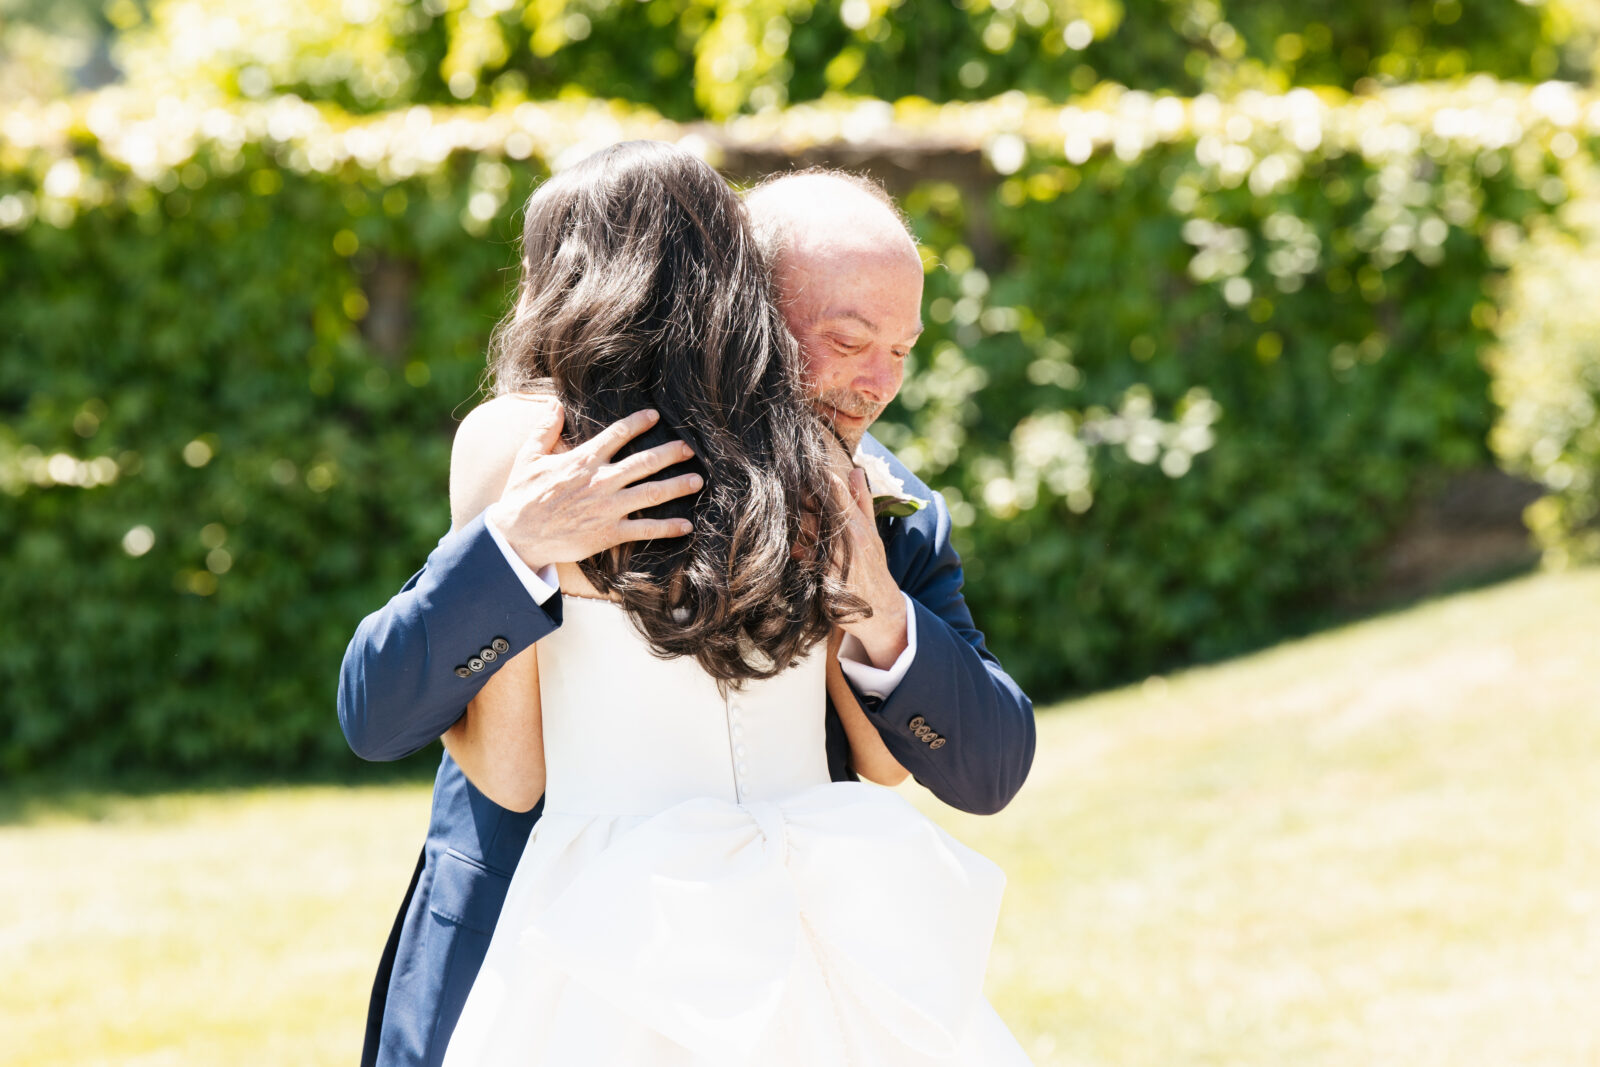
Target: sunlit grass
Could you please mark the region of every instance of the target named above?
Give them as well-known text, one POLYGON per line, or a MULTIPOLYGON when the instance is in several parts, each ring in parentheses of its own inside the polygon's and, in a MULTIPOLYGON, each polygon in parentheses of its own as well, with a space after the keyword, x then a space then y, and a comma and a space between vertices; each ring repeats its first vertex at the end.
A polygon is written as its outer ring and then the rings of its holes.
POLYGON ((1600 604, 1600 572, 1532 578, 1422 607, 1243 660, 1080 702, 1043 719, 1039 759, 1022 796, 996 820, 940 815, 949 828, 999 861, 1012 875, 991 973, 990 994, 1042 1064, 1419 1065, 1593 1064, 1600 1061, 1600 604))
MULTIPOLYGON (((1001 816, 984 819, 925 808, 1007 869, 1011 881, 991 966, 990 995, 1041 1065, 1588 1065, 1600 1060, 1600 575, 1600 571, 1528 579, 1424 606, 1237 662, 1054 708, 1041 718, 1039 759, 1023 795, 1001 816)), ((425 829, 428 790, 421 786, 287 788, 35 806, 0 832, 0 894, 14 906, 0 923, 0 1026, 8 1064, 353 1064, 372 971, 425 829)))
POLYGON ((427 825, 425 787, 362 788, 295 788, 216 794, 184 794, 93 805, 90 816, 34 813, 26 824, 0 829, 0 898, 12 903, 0 930, 0 1061, 13 1065, 354 1064, 358 1058, 365 1003, 377 958, 427 825))

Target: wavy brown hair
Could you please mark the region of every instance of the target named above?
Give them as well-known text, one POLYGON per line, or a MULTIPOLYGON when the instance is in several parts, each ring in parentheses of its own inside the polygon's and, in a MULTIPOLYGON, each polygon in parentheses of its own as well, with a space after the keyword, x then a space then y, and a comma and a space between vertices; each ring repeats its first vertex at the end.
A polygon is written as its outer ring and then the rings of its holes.
POLYGON ((829 477, 829 433, 809 410, 801 390, 798 351, 769 292, 771 281, 741 202, 715 170, 686 151, 664 143, 636 141, 605 148, 541 185, 525 208, 521 283, 515 308, 495 330, 490 363, 495 392, 553 392, 565 406, 564 438, 577 445, 633 411, 653 406, 662 418, 619 456, 681 437, 696 456, 656 476, 664 479, 694 469, 705 477, 702 491, 640 513, 648 517, 688 517, 695 527, 689 536, 628 544, 581 562, 582 572, 597 588, 618 597, 659 656, 692 656, 720 683, 775 676, 827 635, 831 624, 870 610, 842 587, 848 564, 843 512, 829 477))

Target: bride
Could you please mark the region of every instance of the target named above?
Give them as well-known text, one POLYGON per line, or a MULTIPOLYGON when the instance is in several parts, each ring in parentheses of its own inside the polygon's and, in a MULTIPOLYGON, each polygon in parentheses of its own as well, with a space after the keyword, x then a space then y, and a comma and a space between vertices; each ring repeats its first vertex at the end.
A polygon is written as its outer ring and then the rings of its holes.
MULTIPOLYGON (((524 811, 544 796, 544 809, 514 874, 490 947, 450 1042, 445 1064, 767 1065, 1027 1063, 980 990, 1004 876, 880 785, 830 782, 824 747, 824 703, 832 695, 862 778, 891 785, 905 775, 849 692, 836 663, 840 626, 869 609, 847 591, 848 458, 802 400, 795 345, 772 302, 742 204, 711 167, 672 146, 635 141, 602 151, 544 184, 528 202, 520 298, 499 336, 495 403, 523 403, 530 392, 560 403, 561 447, 588 454, 633 481, 643 521, 666 534, 558 567, 563 625, 501 667, 443 741, 472 782, 497 804, 524 811), (632 441, 614 425, 642 407, 655 411, 652 426, 632 441)), ((496 502, 521 442, 510 435, 496 446, 452 460, 452 509, 460 522, 496 502)))

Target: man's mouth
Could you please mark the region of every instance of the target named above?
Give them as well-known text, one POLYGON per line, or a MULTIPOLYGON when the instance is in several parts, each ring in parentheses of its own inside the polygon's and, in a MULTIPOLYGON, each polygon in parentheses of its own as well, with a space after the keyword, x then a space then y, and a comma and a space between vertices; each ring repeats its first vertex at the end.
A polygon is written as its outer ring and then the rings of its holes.
POLYGON ((828 420, 834 422, 842 422, 848 424, 865 421, 864 417, 850 414, 830 405, 824 404, 819 404, 820 413, 828 420))
POLYGON ((878 412, 878 406, 866 401, 856 402, 857 398, 850 396, 846 397, 846 406, 842 407, 831 402, 826 394, 813 398, 814 408, 826 419, 846 425, 851 425, 872 422, 878 412))

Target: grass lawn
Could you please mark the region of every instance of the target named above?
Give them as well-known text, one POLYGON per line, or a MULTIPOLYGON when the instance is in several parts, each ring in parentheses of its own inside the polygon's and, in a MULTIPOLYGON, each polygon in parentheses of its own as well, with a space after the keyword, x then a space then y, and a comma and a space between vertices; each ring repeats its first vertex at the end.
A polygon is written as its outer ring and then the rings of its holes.
MULTIPOLYGON (((1059 706, 1041 714, 1039 754, 1027 788, 1003 815, 985 819, 923 807, 1010 872, 1007 900, 990 969, 989 994, 1041 1065, 1318 1067, 1600 1065, 1600 571, 1534 577, 1442 600, 1230 663, 1059 706)), ((88 795, 21 807, 0 836, 0 1059, 9 1065, 355 1064, 371 973, 422 837, 429 798, 424 785, 359 788, 314 787, 123 798, 88 795)))

